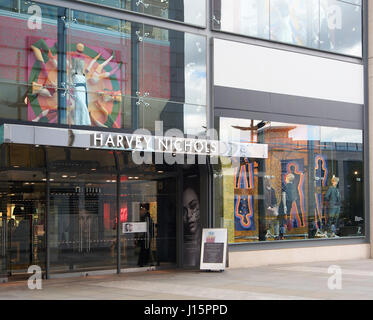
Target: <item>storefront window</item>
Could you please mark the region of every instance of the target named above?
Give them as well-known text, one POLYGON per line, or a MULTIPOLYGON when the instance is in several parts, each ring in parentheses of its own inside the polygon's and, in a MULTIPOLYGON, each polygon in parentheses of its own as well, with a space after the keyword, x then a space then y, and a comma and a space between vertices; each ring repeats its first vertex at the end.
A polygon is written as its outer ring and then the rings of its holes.
POLYGON ((268 156, 262 159, 252 158, 222 158, 214 173, 215 187, 216 225, 228 229, 230 243, 266 241, 320 239, 337 238, 365 235, 365 220, 363 204, 363 147, 362 131, 358 130, 240 119, 220 118, 220 140, 246 142, 255 148, 256 144, 268 145, 268 156))
POLYGON ((207 71, 206 66, 207 43, 205 37, 196 35, 112 18, 58 7, 21 2, 21 6, 0 11, 1 21, 5 26, 1 30, 0 43, 3 49, 5 59, 0 67, 0 88, 3 93, 0 98, 0 118, 19 120, 56 125, 82 126, 133 130, 139 128, 144 128, 153 131, 155 121, 160 120, 166 122, 166 126, 180 129, 184 132, 200 132, 202 128, 191 128, 195 125, 186 120, 197 115, 201 126, 205 126, 206 120, 207 71), (33 16, 33 12, 40 13, 40 19, 33 16))
POLYGON ((362 0, 341 1, 337 0, 305 0, 301 1, 283 0, 237 0, 233 1, 225 0, 213 0, 213 8, 212 25, 214 29, 259 38, 272 40, 285 43, 360 57, 362 56, 362 0))

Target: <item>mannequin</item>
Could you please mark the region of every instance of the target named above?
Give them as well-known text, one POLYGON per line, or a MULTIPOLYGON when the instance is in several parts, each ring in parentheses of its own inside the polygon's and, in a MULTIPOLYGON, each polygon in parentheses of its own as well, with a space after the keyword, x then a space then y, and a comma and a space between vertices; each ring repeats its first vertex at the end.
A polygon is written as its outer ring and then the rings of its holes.
POLYGON ((269 178, 265 178, 264 183, 264 205, 266 214, 265 218, 266 230, 266 239, 271 238, 277 238, 279 235, 279 230, 278 211, 276 193, 274 189, 271 185, 271 182, 269 178), (271 232, 273 228, 273 233, 271 232))
POLYGON ((315 202, 314 213, 315 217, 314 222, 314 230, 316 230, 315 237, 318 238, 327 238, 326 223, 327 220, 325 215, 324 204, 325 198, 322 190, 326 187, 328 172, 326 159, 321 155, 317 155, 315 159, 315 171, 314 190, 315 202))
POLYGON ((88 102, 87 85, 86 78, 84 72, 84 64, 85 66, 84 60, 80 59, 72 59, 73 70, 72 81, 75 88, 74 92, 75 108, 75 125, 85 125, 90 126, 91 124, 90 116, 88 110, 88 102))
POLYGON ((295 188, 296 196, 296 200, 295 200, 297 211, 299 216, 300 224, 296 221, 292 221, 292 223, 295 223, 295 227, 304 227, 305 225, 302 208, 301 203, 301 199, 298 187, 299 187, 302 173, 298 172, 297 168, 293 165, 291 165, 290 168, 291 173, 294 175, 294 179, 293 183, 295 188))
POLYGON ((338 237, 336 234, 337 230, 340 213, 341 199, 340 191, 337 187, 339 182, 339 178, 334 176, 331 180, 331 184, 332 184, 329 188, 325 196, 325 200, 328 201, 328 225, 327 223, 328 230, 331 234, 331 237, 338 237))
MULTIPOLYGON (((296 187, 294 183, 295 176, 291 173, 286 175, 285 180, 285 184, 283 188, 281 196, 280 213, 281 226, 280 229, 280 239, 284 239, 284 234, 289 227, 288 224, 293 204, 297 198, 296 187)), ((290 224, 290 229, 292 226, 292 221, 290 224)))

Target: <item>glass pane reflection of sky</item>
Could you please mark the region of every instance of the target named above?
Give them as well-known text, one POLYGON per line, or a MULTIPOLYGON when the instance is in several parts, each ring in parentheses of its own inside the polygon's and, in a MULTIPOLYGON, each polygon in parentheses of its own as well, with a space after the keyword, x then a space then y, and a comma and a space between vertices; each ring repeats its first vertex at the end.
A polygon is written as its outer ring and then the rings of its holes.
MULTIPOLYGON (((287 135, 295 141, 316 141, 334 143, 354 143, 363 144, 363 135, 362 130, 331 127, 305 125, 299 124, 292 124, 277 122, 266 122, 265 126, 261 130, 269 130, 280 127, 288 127, 292 128, 287 135)), ((247 142, 251 141, 251 129, 252 123, 255 128, 262 120, 254 120, 253 123, 248 119, 220 118, 220 140, 227 141, 231 140, 236 141, 247 142)), ((255 129, 253 142, 257 142, 256 131, 255 129)))

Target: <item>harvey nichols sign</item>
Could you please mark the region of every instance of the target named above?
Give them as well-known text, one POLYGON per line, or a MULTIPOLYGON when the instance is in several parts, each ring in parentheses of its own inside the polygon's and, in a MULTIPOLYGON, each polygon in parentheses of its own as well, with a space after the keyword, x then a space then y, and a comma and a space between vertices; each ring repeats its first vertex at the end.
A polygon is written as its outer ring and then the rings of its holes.
POLYGON ((216 156, 261 158, 268 158, 268 145, 247 143, 229 142, 215 140, 211 140, 204 138, 188 138, 173 136, 154 136, 138 134, 121 134, 115 133, 95 132, 90 135, 90 148, 117 150, 122 150, 153 153, 168 153, 176 155, 180 155, 216 156))
POLYGON ((218 140, 218 135, 215 129, 208 130, 202 137, 185 137, 181 131, 176 129, 169 129, 164 135, 161 124, 157 123, 156 128, 155 135, 152 135, 150 131, 143 129, 138 129, 134 133, 130 134, 114 132, 106 132, 91 130, 78 130, 61 128, 33 126, 13 124, 3 124, 0 128, 0 144, 7 143, 63 147, 127 151, 132 152, 132 157, 136 164, 151 163, 152 155, 155 154, 156 164, 161 163, 176 164, 184 164, 184 159, 186 156, 188 165, 197 155, 199 163, 205 163, 203 159, 210 157, 212 163, 218 159, 218 157, 237 158, 242 157, 264 159, 268 158, 268 145, 255 143, 237 142, 242 140, 238 137, 233 141, 218 140), (213 137, 212 139, 206 137, 213 137))

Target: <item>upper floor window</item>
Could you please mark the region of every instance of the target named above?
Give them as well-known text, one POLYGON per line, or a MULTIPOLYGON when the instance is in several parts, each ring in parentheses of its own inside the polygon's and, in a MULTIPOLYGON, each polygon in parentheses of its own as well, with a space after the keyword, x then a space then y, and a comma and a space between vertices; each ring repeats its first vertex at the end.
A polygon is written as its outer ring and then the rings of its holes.
POLYGON ((84 126, 132 130, 142 128, 155 131, 155 121, 163 121, 164 129, 175 128, 182 130, 186 134, 198 134, 205 133, 207 109, 207 72, 206 68, 207 44, 206 37, 194 34, 137 23, 60 7, 22 1, 13 8, 0 7, 0 44, 2 60, 0 67, 0 119, 9 119, 56 125, 84 126))
POLYGON ((341 1, 337 0, 304 0, 297 1, 289 0, 213 0, 213 29, 259 38, 301 46, 353 56, 362 57, 362 0, 341 1))
POLYGON ((118 8, 120 8, 166 19, 174 20, 194 25, 205 27, 206 25, 206 0, 84 0, 84 1, 108 6, 118 8))

